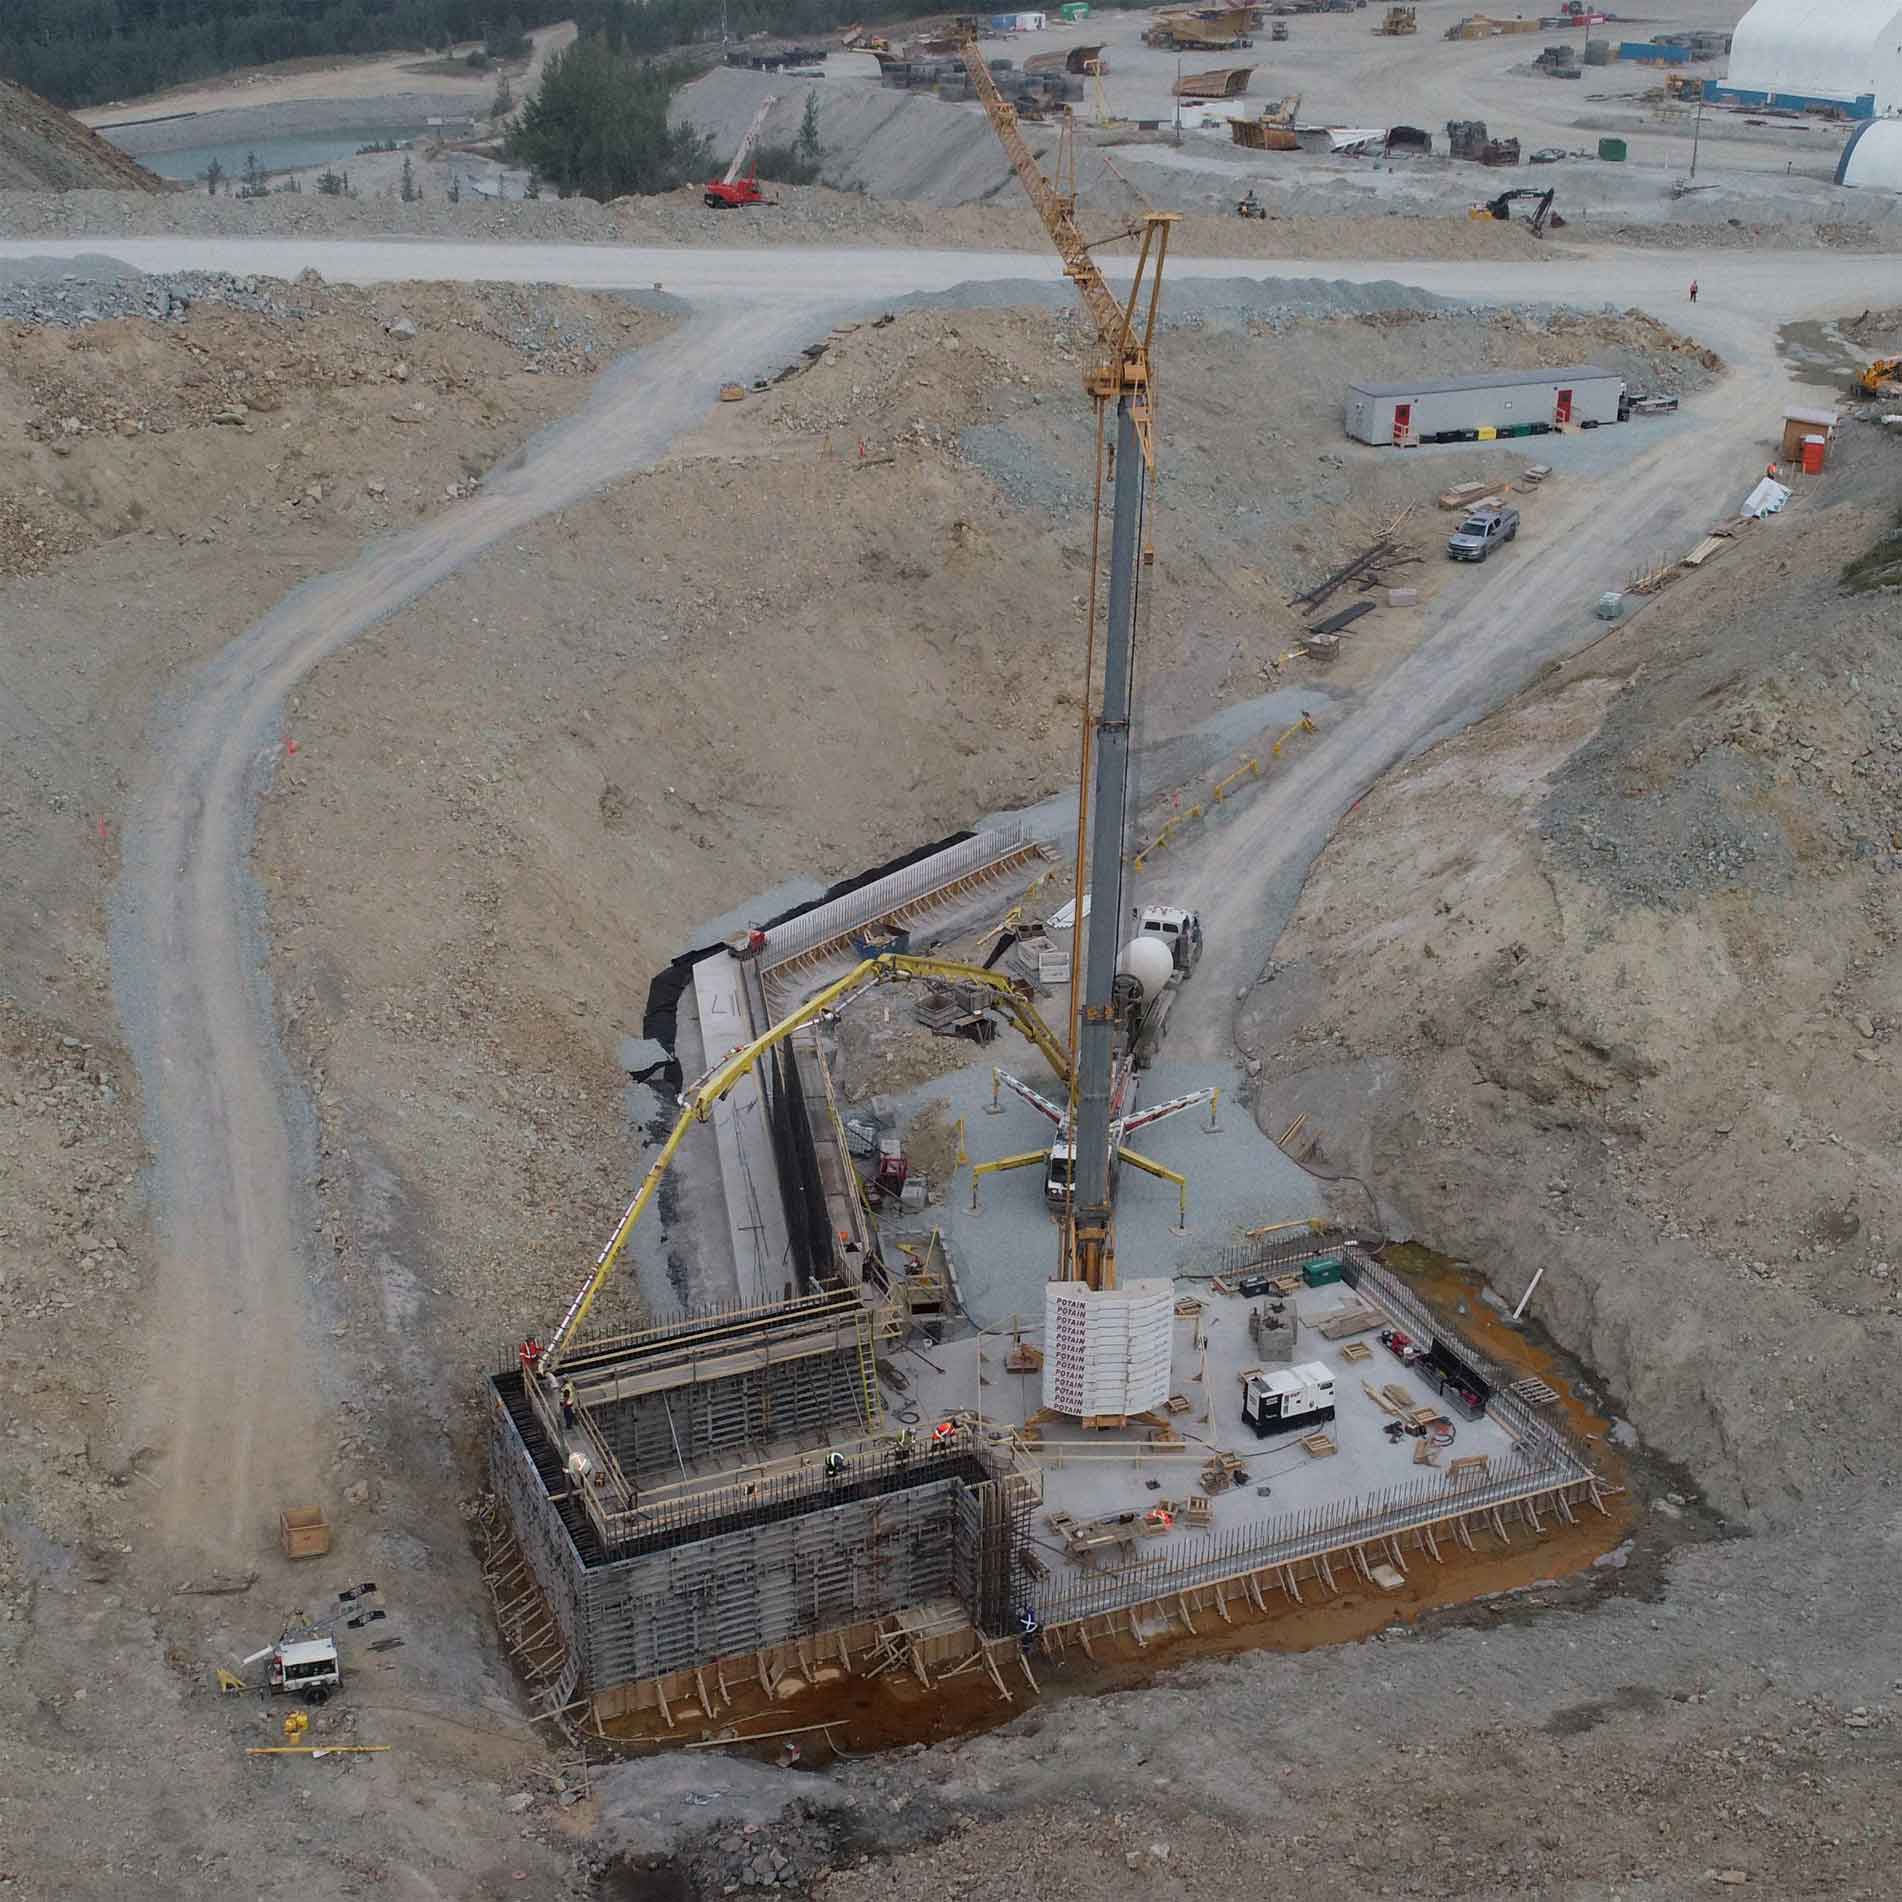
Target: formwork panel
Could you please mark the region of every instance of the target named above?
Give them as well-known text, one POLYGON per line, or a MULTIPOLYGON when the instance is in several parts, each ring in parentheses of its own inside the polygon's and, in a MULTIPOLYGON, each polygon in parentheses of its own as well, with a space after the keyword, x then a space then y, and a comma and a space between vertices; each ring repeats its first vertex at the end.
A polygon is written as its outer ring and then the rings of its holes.
POLYGON ((951 1592, 957 1568, 960 1499, 973 1490, 954 1479, 784 1519, 593 1569, 583 1584, 588 1635, 588 1683, 597 1690, 876 1617, 951 1592))
POLYGON ((739 1375, 679 1386, 625 1401, 595 1402, 589 1415, 625 1474, 635 1477, 662 1469, 676 1470, 708 1456, 731 1456, 800 1434, 864 1428, 865 1387, 856 1352, 838 1351, 749 1370, 739 1375))
POLYGON ((505 1401, 520 1389, 518 1376, 497 1380, 490 1464, 497 1495, 554 1617, 569 1659, 568 1682, 592 1694, 811 1636, 866 1624, 930 1601, 956 1599, 982 1634, 1008 1633, 1018 1600, 1026 1509, 991 1458, 964 1450, 919 1463, 894 1454, 857 1461, 844 1476, 795 1474, 720 1495, 699 1513, 682 1501, 638 1513, 639 1531, 615 1547, 602 1548, 585 1517, 564 1518, 567 1478, 526 1407, 519 1422, 505 1401))

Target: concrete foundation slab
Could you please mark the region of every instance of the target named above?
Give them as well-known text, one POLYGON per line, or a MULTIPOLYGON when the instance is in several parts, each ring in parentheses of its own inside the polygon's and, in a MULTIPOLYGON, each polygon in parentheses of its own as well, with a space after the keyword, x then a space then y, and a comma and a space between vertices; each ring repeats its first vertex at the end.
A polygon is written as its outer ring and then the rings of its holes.
MULTIPOLYGON (((1173 1185, 1124 1167, 1117 1191, 1117 1247, 1125 1276, 1191 1272, 1248 1227, 1322 1215, 1321 1189, 1259 1132, 1245 1106, 1223 1099, 1213 1133, 1206 1108, 1185 1111, 1140 1131, 1129 1146, 1189 1178, 1188 1225, 1179 1227, 1179 1198, 1173 1185)), ((1042 1314, 1042 1286, 1057 1262, 1058 1228, 1044 1201, 1041 1169, 1027 1168, 982 1179, 976 1213, 971 1208, 971 1176, 960 1169, 941 1203, 934 1203, 920 1221, 942 1228, 967 1312, 982 1325, 1004 1324, 1012 1312, 1042 1314)), ((934 1100, 943 1102, 947 1120, 965 1118, 965 1146, 974 1163, 1048 1145, 1049 1121, 1005 1091, 1000 1114, 991 1115, 991 1064, 982 1061, 898 1098, 902 1118, 913 1116, 934 1100)), ((1213 1085, 1226 1089, 1234 1075, 1223 1067, 1164 1061, 1145 1074, 1139 1101, 1154 1102, 1213 1085)), ((1045 1094, 1061 1094, 1053 1080, 1033 1062, 1021 1066, 1006 1055, 1001 1063, 1045 1094)))

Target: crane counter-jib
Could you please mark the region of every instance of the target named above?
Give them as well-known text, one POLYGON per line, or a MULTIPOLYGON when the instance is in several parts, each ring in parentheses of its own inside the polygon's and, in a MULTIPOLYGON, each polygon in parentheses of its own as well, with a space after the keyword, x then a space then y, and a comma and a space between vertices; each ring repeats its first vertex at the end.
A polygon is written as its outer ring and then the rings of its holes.
POLYGON ((600 1293, 614 1273, 631 1234, 654 1197, 692 1124, 701 1120, 754 1069, 760 1059, 800 1029, 817 1020, 867 984, 927 977, 975 983, 990 991, 996 1007, 1004 1011, 1040 1053, 1067 1089, 1071 1078, 1069 1059, 1060 1043, 1013 980, 996 971, 936 958, 889 953, 869 959, 813 996, 748 1043, 735 1050, 681 1096, 681 1112, 538 1362, 541 1373, 552 1376, 600 1293))

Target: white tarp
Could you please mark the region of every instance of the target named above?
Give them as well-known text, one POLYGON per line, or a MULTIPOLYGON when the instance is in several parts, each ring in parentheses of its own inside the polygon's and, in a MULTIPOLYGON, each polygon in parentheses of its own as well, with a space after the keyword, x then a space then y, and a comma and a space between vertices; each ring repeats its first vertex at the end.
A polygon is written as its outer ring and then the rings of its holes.
POLYGON ((1879 115, 1902 104, 1902 7, 1894 0, 1758 0, 1735 28, 1726 84, 1741 90, 1847 100, 1873 93, 1879 115))
POLYGON ((1758 483, 1744 503, 1741 512, 1745 515, 1760 518, 1780 511, 1791 497, 1792 489, 1766 476, 1758 483))
POLYGON ((1372 142, 1384 142, 1387 136, 1387 128, 1329 128, 1328 134, 1332 152, 1339 152, 1372 142))

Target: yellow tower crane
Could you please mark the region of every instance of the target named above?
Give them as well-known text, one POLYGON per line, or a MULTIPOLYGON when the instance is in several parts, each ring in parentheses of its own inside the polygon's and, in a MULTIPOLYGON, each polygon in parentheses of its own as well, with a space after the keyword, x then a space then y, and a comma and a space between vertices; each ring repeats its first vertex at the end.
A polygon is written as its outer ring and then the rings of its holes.
POLYGON ((1077 832, 1076 893, 1092 895, 1087 937, 1080 916, 1072 944, 1069 1127, 1075 1134, 1074 1189, 1065 1226, 1061 1276, 1103 1291, 1116 1285, 1111 1181, 1117 1030, 1115 991, 1122 924, 1123 837, 1127 812, 1130 707, 1135 637, 1145 555, 1142 523, 1148 483, 1154 474, 1152 347, 1173 213, 1146 212, 1134 228, 1114 235, 1141 239, 1127 298, 1119 299, 1106 282, 1078 225, 1074 167, 1063 162, 1072 127, 1059 144, 1059 183, 1044 174, 1023 136, 1016 114, 998 91, 978 45, 976 18, 958 20, 961 58, 1016 175, 1039 214, 1096 330, 1096 354, 1083 383, 1097 407, 1097 501, 1093 515, 1077 832), (1094 711, 1090 706, 1096 642, 1102 487, 1106 466, 1113 485, 1102 696, 1094 711))

